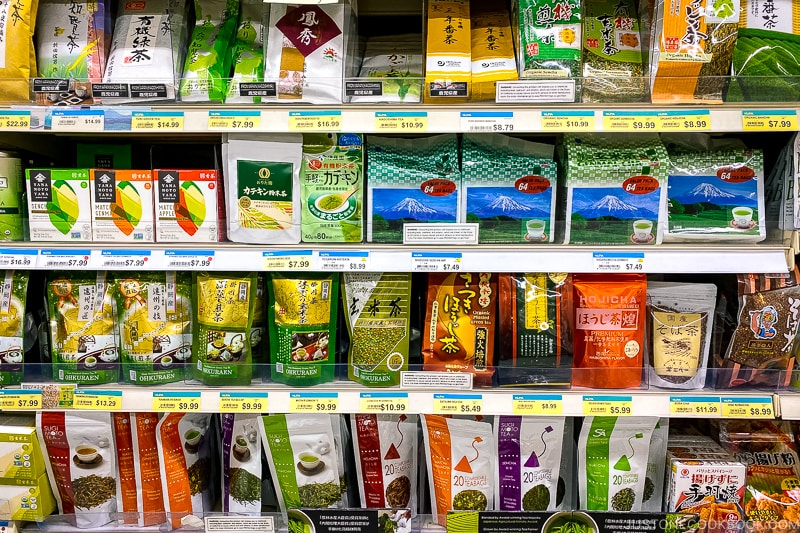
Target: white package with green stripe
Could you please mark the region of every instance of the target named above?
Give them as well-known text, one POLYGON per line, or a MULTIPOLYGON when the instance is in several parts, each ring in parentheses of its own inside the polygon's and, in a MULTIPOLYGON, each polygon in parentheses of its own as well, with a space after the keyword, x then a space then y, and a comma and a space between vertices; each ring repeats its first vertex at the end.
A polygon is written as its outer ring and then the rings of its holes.
POLYGON ((658 422, 658 417, 585 417, 578 442, 578 475, 579 509, 586 510, 627 512, 642 510, 651 436, 658 422))
POLYGON ((479 243, 553 243, 554 237, 556 202, 555 187, 557 176, 557 166, 554 160, 554 146, 546 144, 532 142, 499 134, 465 134, 462 145, 462 198, 459 221, 479 224, 479 243))

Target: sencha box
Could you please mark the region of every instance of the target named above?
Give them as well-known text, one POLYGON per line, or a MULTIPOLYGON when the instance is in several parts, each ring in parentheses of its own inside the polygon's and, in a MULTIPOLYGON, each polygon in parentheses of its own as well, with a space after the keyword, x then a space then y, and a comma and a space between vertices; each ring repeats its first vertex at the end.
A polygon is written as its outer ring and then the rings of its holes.
POLYGON ((27 169, 26 174, 30 235, 31 241, 56 241, 61 242, 90 241, 92 236, 91 198, 89 180, 89 171, 85 169, 27 169))

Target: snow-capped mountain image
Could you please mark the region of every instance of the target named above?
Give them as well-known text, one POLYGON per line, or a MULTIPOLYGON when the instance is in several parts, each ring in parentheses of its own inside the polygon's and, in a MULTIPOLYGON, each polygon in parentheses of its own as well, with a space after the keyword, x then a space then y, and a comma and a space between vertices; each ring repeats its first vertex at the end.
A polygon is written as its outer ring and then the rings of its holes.
POLYGON ((391 207, 387 212, 397 212, 405 214, 410 214, 412 218, 417 218, 421 214, 435 214, 437 210, 428 208, 418 200, 411 198, 405 198, 400 202, 391 207))
POLYGON ((753 180, 742 183, 731 183, 720 180, 714 176, 699 177, 695 176, 669 176, 669 197, 671 201, 677 201, 684 205, 688 205, 696 203, 708 203, 720 206, 740 206, 757 207, 757 197, 753 194, 757 188, 757 182, 753 180))
POLYGON ((552 192, 548 190, 539 194, 527 194, 519 191, 512 187, 467 187, 467 198, 466 213, 484 219, 499 217, 504 217, 513 219, 549 218, 552 198, 552 192))
POLYGON ((658 200, 656 195, 656 201, 653 210, 643 207, 639 207, 625 201, 618 196, 611 194, 606 194, 598 200, 589 205, 577 209, 573 207, 573 211, 588 219, 594 219, 602 217, 614 217, 624 219, 640 218, 653 220, 657 218, 657 208, 658 200))
POLYGON ((753 199, 740 195, 725 191, 712 184, 704 182, 698 185, 688 192, 671 198, 685 205, 689 204, 706 202, 718 205, 743 205, 754 204, 753 199))
POLYGON ((429 196, 417 189, 374 189, 372 198, 373 206, 373 214, 382 216, 385 220, 414 220, 422 222, 439 221, 444 222, 456 220, 458 197, 456 193, 441 197, 429 196))

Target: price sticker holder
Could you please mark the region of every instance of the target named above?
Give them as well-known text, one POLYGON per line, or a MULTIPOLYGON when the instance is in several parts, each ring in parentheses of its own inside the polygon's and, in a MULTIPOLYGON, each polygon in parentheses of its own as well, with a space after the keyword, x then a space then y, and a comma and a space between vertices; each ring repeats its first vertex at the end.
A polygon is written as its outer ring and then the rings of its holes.
POLYGON ((338 412, 339 406, 339 394, 336 392, 327 392, 305 393, 294 392, 290 394, 289 413, 334 413, 338 412))
POLYGON ((542 111, 541 116, 541 127, 542 131, 554 132, 575 131, 595 131, 596 126, 595 111, 542 111))
POLYGON ((294 250, 296 251, 263 252, 263 269, 266 271, 307 271, 312 270, 313 258, 313 254, 312 250, 294 250))
POLYGON ((342 130, 342 115, 341 111, 289 111, 288 132, 338 132, 342 130))
POLYGON ((613 131, 641 132, 646 131, 657 131, 659 127, 660 121, 658 117, 658 112, 636 111, 603 111, 603 129, 608 132, 613 131))
POLYGON ((136 132, 175 132, 184 130, 184 112, 180 111, 133 111, 131 119, 131 131, 136 132))
POLYGON ((696 396, 670 396, 670 414, 682 416, 698 416, 712 418, 721 416, 721 404, 720 397, 696 396))
POLYGON ((593 267, 596 272, 637 273, 646 273, 645 252, 593 252, 593 267))
POLYGON ((235 111, 208 111, 208 129, 211 131, 224 131, 231 130, 236 131, 259 130, 261 127, 261 111, 251 111, 237 110, 235 111))
POLYGON ((775 418, 775 413, 772 396, 765 396, 763 397, 721 397, 721 413, 723 418, 767 419, 771 419, 775 418))
POLYGON ((31 125, 31 112, 28 110, 2 110, 0 113, 0 131, 26 131, 30 129, 31 125))
POLYGON ((358 412, 368 414, 383 414, 406 413, 409 409, 409 397, 408 393, 381 392, 360 393, 360 408, 358 412))
POLYGON ((104 111, 101 109, 74 109, 64 110, 52 109, 50 126, 52 131, 57 132, 100 132, 104 131, 104 111))
POLYGON ((797 111, 793 110, 742 110, 742 127, 744 131, 798 131, 798 120, 797 111))
POLYGON ((0 392, 0 409, 7 410, 37 410, 42 409, 42 391, 33 389, 2 389, 0 392))
POLYGON ((512 395, 513 413, 516 415, 562 415, 563 411, 563 399, 562 395, 539 395, 516 394, 512 395))
POLYGON ((224 413, 253 413, 258 414, 268 412, 268 392, 219 392, 219 412, 224 413))
POLYGON ((87 269, 91 261, 91 250, 74 250, 44 249, 39 252, 37 263, 37 268, 58 269, 87 269))
POLYGON ((514 132, 515 127, 514 122, 515 118, 513 112, 475 111, 466 111, 460 113, 461 132, 473 133, 500 132, 514 132))
POLYGON ((632 396, 583 396, 582 402, 583 404, 583 414, 586 416, 631 416, 633 412, 632 403, 632 396))
POLYGON ((152 392, 152 410, 156 412, 200 412, 201 392, 191 392, 185 391, 183 392, 152 392))
POLYGON ((684 111, 661 111, 657 112, 657 130, 662 131, 707 131, 711 130, 711 115, 709 110, 686 110, 684 111))
POLYGON ((165 257, 166 269, 171 270, 198 269, 207 269, 212 268, 214 264, 215 252, 212 250, 166 250, 165 257))
POLYGON ((375 131, 379 133, 382 132, 426 132, 428 129, 428 112, 375 112, 375 131))
POLYGON ((433 413, 440 415, 454 414, 471 415, 480 415, 483 411, 483 396, 480 394, 433 394, 433 413))
POLYGON ((25 269, 34 268, 37 264, 37 262, 39 251, 34 249, 0 249, 0 267, 12 269, 25 269))
POLYGON ((141 269, 147 267, 149 263, 151 255, 151 250, 101 250, 101 269, 141 269))
POLYGON ((458 272, 463 270, 463 254, 458 252, 412 252, 412 272, 458 272))
POLYGON ((118 411, 122 409, 122 391, 108 390, 84 389, 76 389, 73 394, 73 408, 87 410, 114 411, 118 411))
POLYGON ((318 267, 320 271, 356 272, 369 270, 369 260, 370 256, 368 251, 348 252, 342 252, 320 251, 318 255, 318 267))

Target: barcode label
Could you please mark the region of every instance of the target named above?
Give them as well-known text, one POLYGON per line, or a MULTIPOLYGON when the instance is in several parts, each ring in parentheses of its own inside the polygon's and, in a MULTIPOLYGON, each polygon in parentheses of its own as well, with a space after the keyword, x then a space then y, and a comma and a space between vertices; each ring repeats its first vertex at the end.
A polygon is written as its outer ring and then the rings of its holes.
POLYGON ((176 313, 176 291, 175 272, 166 272, 166 284, 165 288, 166 306, 168 313, 176 313))

